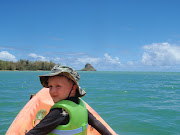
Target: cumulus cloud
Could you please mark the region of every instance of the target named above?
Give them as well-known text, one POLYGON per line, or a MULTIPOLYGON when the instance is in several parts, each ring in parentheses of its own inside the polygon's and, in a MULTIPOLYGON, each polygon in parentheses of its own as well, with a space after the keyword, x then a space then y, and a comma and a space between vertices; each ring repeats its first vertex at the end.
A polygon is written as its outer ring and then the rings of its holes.
POLYGON ((6 51, 1 51, 0 54, 0 60, 8 61, 12 61, 16 62, 17 60, 15 56, 6 51))
MULTIPOLYGON (((86 63, 89 63, 93 65, 93 67, 97 69, 97 70, 101 69, 99 70, 110 70, 112 68, 114 69, 115 67, 118 68, 122 65, 121 62, 120 62, 118 57, 113 58, 109 55, 107 54, 109 53, 105 53, 104 56, 105 57, 93 57, 89 56, 85 55, 87 56, 75 57, 62 57, 58 59, 60 64, 65 65, 71 66, 77 69, 82 69, 86 63)), ((54 60, 53 60, 54 62, 56 61, 54 60)))
POLYGON ((96 64, 100 62, 102 60, 99 58, 90 57, 87 57, 83 58, 77 58, 77 62, 80 63, 84 63, 82 64, 89 63, 96 64))
POLYGON ((29 57, 34 59, 37 60, 44 61, 48 61, 48 59, 43 56, 38 55, 34 53, 30 53, 29 56, 29 57))
POLYGON ((166 42, 164 43, 154 43, 150 45, 146 45, 142 48, 146 51, 143 54, 142 58, 142 62, 144 65, 155 66, 168 66, 180 64, 180 46, 172 45, 166 42))
POLYGON ((12 47, 4 46, 0 46, 0 49, 10 50, 14 50, 14 48, 12 47))
POLYGON ((118 57, 113 58, 109 55, 107 54, 109 53, 105 53, 104 56, 105 57, 94 57, 86 56, 82 57, 65 59, 61 59, 61 62, 67 64, 71 66, 76 67, 80 69, 83 68, 86 63, 89 63, 93 65, 93 67, 97 69, 97 70, 101 69, 99 70, 110 70, 111 68, 116 69, 114 68, 118 68, 122 65, 121 62, 120 62, 118 57), (68 64, 67 62, 68 60, 68 64))
POLYGON ((128 60, 127 65, 131 66, 135 64, 134 63, 133 61, 129 61, 128 60))
POLYGON ((56 63, 56 64, 60 64, 61 62, 61 58, 59 57, 54 57, 56 58, 51 58, 50 61, 52 61, 56 63))
POLYGON ((107 54, 109 53, 105 53, 104 56, 105 61, 108 63, 113 64, 117 64, 121 65, 121 62, 120 62, 118 57, 113 58, 115 59, 111 58, 112 57, 107 54))
POLYGON ((87 63, 98 64, 103 64, 101 63, 108 64, 119 64, 120 66, 121 62, 120 62, 118 57, 115 57, 114 59, 106 53, 105 52, 104 57, 100 58, 101 57, 89 57, 77 58, 77 61, 75 62, 79 63, 83 63, 83 64, 87 63))

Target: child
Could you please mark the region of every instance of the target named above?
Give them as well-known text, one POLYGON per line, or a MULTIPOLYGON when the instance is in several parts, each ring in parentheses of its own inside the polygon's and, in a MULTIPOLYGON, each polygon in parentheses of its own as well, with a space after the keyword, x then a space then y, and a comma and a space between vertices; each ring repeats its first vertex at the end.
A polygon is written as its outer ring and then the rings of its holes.
MULTIPOLYGON (((53 106, 50 111, 44 118, 40 115, 42 117, 36 118, 40 123, 36 125, 33 129, 29 131, 26 135, 47 135, 45 134, 54 135, 62 134, 66 135, 73 134, 82 135, 86 135, 87 133, 87 124, 89 124, 102 134, 105 135, 111 135, 111 134, 103 124, 99 121, 87 110, 85 105, 83 101, 77 97, 83 97, 86 93, 79 85, 80 75, 72 68, 66 66, 62 66, 56 65, 52 69, 50 74, 39 76, 40 78, 41 83, 43 87, 49 88, 49 92, 55 104, 53 106)), ((41 112, 44 113, 45 116, 45 112, 41 112)))

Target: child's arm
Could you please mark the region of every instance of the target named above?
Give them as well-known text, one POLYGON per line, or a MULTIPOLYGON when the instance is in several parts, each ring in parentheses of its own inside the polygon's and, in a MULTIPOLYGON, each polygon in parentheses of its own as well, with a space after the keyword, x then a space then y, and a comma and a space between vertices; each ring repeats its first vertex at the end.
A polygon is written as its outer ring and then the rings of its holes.
POLYGON ((59 125, 64 124, 64 125, 68 123, 69 117, 68 115, 66 116, 63 115, 62 117, 62 109, 58 108, 54 109, 53 109, 44 117, 45 118, 41 120, 39 124, 38 124, 25 135, 44 135, 49 133, 59 125))
POLYGON ((95 128, 97 131, 103 135, 112 135, 106 127, 98 120, 92 115, 94 114, 91 114, 88 110, 88 124, 95 128))

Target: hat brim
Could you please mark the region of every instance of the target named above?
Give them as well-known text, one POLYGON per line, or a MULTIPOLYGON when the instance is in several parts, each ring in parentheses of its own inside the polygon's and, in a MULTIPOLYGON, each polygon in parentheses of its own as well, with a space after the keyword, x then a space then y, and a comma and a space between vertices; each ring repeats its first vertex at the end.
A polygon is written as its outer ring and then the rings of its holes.
POLYGON ((58 76, 64 76, 72 80, 75 84, 76 86, 77 84, 77 90, 78 94, 77 92, 78 96, 77 94, 78 97, 83 97, 86 93, 79 85, 77 81, 72 77, 70 73, 66 72, 55 72, 57 73, 52 73, 44 75, 39 76, 40 80, 41 83, 43 87, 48 88, 49 88, 48 83, 48 81, 49 77, 58 76))

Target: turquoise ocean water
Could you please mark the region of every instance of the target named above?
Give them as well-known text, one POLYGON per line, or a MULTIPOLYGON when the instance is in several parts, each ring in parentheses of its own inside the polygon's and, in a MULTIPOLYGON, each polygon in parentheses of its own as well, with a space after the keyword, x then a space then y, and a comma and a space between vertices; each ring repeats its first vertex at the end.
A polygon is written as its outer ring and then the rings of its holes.
MULTIPOLYGON (((80 86, 86 90, 87 94, 83 98, 93 109, 97 111, 102 118, 115 130, 115 132, 121 135, 180 135, 180 73, 158 72, 102 72, 98 71, 96 72, 79 72, 81 76, 80 86)), ((29 100, 30 95, 38 92, 42 87, 39 81, 38 76, 44 74, 49 73, 45 71, 0 71, 0 135, 4 135, 16 116, 23 107, 29 100)))

